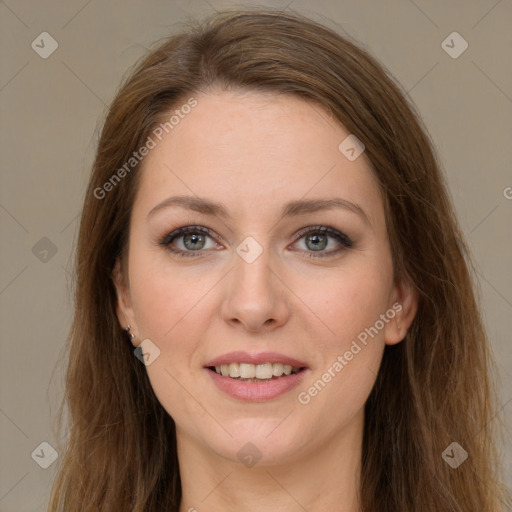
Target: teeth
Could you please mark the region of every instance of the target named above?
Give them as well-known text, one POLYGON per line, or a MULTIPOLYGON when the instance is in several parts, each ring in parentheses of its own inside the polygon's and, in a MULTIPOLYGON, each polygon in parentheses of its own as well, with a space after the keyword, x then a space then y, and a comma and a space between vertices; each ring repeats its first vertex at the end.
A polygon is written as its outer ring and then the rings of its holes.
POLYGON ((243 378, 255 378, 256 376, 256 368, 254 365, 250 364, 241 363, 240 366, 240 377, 243 378))
POLYGON ((229 376, 234 378, 241 377, 240 366, 238 363, 232 363, 230 364, 229 365, 229 376))
POLYGON ((273 365, 269 363, 264 363, 266 364, 260 364, 256 366, 256 378, 261 379, 268 379, 272 378, 273 374, 273 365))
POLYGON ((279 376, 283 374, 283 364, 279 363, 276 363, 272 365, 273 369, 273 375, 278 377, 279 376))
POLYGON ((219 366, 215 366, 216 373, 233 378, 250 379, 258 379, 265 380, 272 379, 272 377, 279 377, 283 375, 287 376, 293 373, 298 373, 299 369, 286 364, 278 363, 267 363, 255 365, 244 363, 232 363, 228 364, 224 364, 219 366))

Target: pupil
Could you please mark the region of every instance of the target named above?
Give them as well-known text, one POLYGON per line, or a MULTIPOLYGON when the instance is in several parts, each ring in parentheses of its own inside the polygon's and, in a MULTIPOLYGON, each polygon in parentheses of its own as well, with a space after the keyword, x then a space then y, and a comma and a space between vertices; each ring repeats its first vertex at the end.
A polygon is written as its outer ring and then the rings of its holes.
POLYGON ((191 241, 192 245, 191 249, 192 248, 197 248, 195 249, 199 248, 194 246, 199 243, 204 242, 203 237, 202 235, 195 234, 191 234, 189 235, 185 235, 184 239, 184 243, 187 248, 187 242, 191 241))
POLYGON ((310 249, 311 248, 316 251, 317 250, 324 249, 326 246, 326 237, 323 235, 311 235, 307 237, 306 242, 306 243, 310 249), (313 247, 309 247, 308 242, 312 242, 314 244, 313 247))

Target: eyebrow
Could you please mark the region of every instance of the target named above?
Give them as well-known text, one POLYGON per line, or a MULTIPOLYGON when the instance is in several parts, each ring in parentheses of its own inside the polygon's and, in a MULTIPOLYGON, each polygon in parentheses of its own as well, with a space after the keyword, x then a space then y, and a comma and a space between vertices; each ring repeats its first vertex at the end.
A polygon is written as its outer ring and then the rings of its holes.
MULTIPOLYGON (((336 197, 322 199, 296 200, 291 201, 284 205, 280 214, 280 219, 287 217, 301 215, 336 208, 340 208, 356 214, 362 218, 365 223, 372 227, 369 217, 366 213, 359 205, 344 199, 336 197)), ((164 208, 175 206, 193 210, 205 215, 218 216, 227 219, 232 218, 225 206, 221 203, 195 196, 172 196, 157 204, 148 214, 148 218, 164 208)))

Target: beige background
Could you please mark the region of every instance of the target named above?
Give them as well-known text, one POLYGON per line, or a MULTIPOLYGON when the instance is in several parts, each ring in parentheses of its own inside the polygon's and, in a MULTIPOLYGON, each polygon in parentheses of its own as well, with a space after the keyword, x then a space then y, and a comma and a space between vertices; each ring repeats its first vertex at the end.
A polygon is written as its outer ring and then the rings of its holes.
MULTIPOLYGON (((2 51, 0 83, 2 182, 0 200, 1 257, 0 296, 2 355, 0 359, 0 512, 44 511, 57 462, 44 471, 30 455, 44 441, 55 445, 51 422, 62 393, 62 366, 51 376, 65 341, 72 314, 68 273, 81 204, 101 121, 124 73, 152 42, 166 35, 189 16, 202 16, 233 3, 211 0, 134 2, 86 0, 36 2, 8 0, 0 3, 2 51), (45 30, 58 42, 58 49, 45 60, 30 45, 45 30)), ((270 6, 295 9, 357 39, 397 77, 419 108, 443 162, 456 208, 477 264, 485 317, 501 377, 500 401, 509 425, 512 421, 512 352, 510 334, 512 326, 512 246, 511 234, 512 186, 512 71, 510 53, 512 46, 512 4, 510 0, 458 1, 395 0, 386 2, 318 1, 266 2, 270 6), (457 59, 450 57, 440 45, 451 32, 458 31, 470 46, 457 59)), ((512 487, 512 444, 509 438, 503 451, 507 464, 507 484, 512 487)))

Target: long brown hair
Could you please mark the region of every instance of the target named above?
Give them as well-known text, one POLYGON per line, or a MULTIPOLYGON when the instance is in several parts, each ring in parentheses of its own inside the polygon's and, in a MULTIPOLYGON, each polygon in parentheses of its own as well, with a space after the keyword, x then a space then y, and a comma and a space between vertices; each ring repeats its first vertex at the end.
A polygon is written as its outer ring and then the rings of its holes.
POLYGON ((413 284, 419 296, 418 312, 404 341, 386 348, 376 383, 366 404, 360 497, 363 512, 496 512, 509 501, 499 477, 494 420, 496 400, 492 378, 492 361, 476 298, 477 285, 469 252, 461 233, 433 145, 412 103, 383 66, 352 41, 301 15, 271 10, 238 10, 219 13, 164 40, 136 65, 113 101, 103 126, 82 213, 75 263, 75 313, 71 330, 64 402, 69 408, 68 436, 50 500, 50 512, 100 511, 177 512, 182 498, 174 422, 155 397, 144 367, 136 357, 116 317, 116 293, 111 277, 116 257, 125 261, 130 214, 143 161, 130 168, 125 165, 171 111, 192 96, 213 88, 244 89, 295 95, 318 104, 365 144, 365 151, 382 190, 395 277, 413 284), (441 455, 455 441, 469 456, 456 470, 441 455), (121 179, 111 178, 122 167, 126 170, 121 179))

